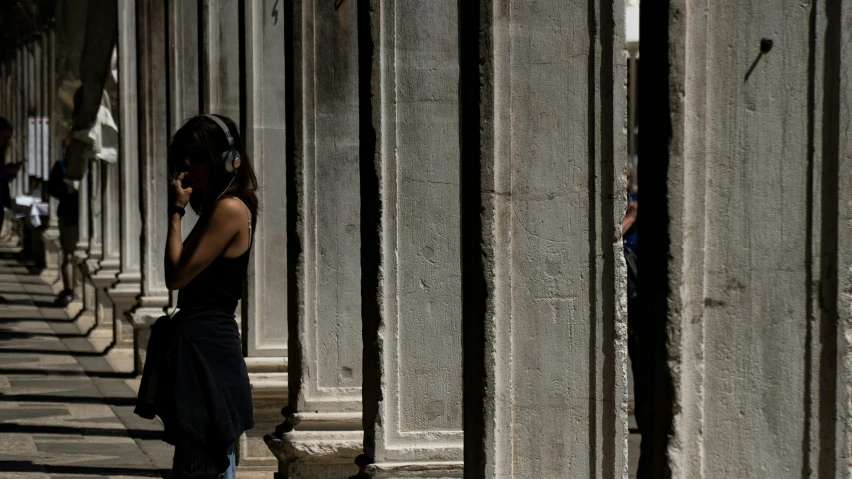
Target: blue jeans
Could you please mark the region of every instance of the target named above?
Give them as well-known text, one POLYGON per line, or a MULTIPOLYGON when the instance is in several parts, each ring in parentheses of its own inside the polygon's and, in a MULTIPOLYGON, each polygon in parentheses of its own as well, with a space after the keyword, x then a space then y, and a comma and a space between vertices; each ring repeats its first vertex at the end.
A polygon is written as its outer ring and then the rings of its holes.
POLYGON ((227 453, 229 464, 225 470, 221 470, 221 465, 217 466, 215 458, 210 457, 203 444, 186 434, 182 434, 175 446, 172 474, 172 479, 236 479, 235 445, 233 444, 228 448, 227 453))

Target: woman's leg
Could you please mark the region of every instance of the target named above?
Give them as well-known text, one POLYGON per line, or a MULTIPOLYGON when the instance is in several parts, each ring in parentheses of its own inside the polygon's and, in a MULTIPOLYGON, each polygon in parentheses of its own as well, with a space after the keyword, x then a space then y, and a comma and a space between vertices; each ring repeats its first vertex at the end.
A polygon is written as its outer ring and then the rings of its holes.
POLYGON ((173 462, 172 479, 208 479, 235 478, 235 474, 231 476, 227 475, 233 467, 233 446, 229 449, 231 465, 224 473, 220 466, 216 467, 216 461, 207 452, 204 445, 188 434, 181 432, 176 441, 173 462))
POLYGON ((228 450, 228 455, 230 464, 223 477, 223 479, 236 479, 236 469, 235 450, 235 446, 233 443, 228 450))

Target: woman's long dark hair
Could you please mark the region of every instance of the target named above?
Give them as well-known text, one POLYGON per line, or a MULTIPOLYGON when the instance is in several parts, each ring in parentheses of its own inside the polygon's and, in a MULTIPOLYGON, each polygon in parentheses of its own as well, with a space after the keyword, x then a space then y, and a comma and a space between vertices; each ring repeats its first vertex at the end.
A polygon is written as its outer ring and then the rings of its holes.
POLYGON ((168 166, 171 179, 186 170, 185 161, 188 157, 191 164, 208 164, 210 184, 202 185, 193 185, 193 194, 190 199, 190 205, 195 212, 201 215, 210 210, 219 198, 236 197, 242 200, 251 211, 253 227, 256 223, 259 210, 257 194, 258 183, 253 167, 235 123, 225 116, 216 115, 228 128, 233 139, 234 147, 240 154, 241 162, 235 173, 228 172, 225 168, 222 155, 229 147, 226 136, 220 127, 211 119, 202 115, 191 118, 176 132, 171 141, 168 156, 168 166))

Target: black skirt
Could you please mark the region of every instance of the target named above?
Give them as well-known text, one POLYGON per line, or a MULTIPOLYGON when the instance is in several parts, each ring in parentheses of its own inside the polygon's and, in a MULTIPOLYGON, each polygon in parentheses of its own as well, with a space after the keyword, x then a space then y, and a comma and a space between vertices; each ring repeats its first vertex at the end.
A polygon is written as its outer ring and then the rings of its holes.
POLYGON ((227 450, 243 432, 254 426, 251 390, 238 329, 233 313, 194 307, 189 310, 181 310, 174 318, 164 317, 158 319, 152 327, 135 413, 150 420, 157 414, 165 425, 164 441, 174 445, 178 435, 184 432, 192 436, 223 461, 227 461, 227 450))

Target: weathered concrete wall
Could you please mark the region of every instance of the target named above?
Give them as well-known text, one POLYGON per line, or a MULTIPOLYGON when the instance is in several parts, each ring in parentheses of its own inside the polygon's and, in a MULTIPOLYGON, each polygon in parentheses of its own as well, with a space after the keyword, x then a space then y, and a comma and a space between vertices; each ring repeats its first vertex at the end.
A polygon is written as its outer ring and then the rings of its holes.
POLYGON ((117 276, 118 283, 107 292, 113 304, 114 338, 118 346, 132 347, 133 333, 125 313, 134 307, 141 292, 141 215, 139 197, 140 192, 139 169, 138 106, 137 102, 138 86, 137 44, 135 6, 123 2, 118 5, 118 37, 117 52, 119 65, 118 94, 119 99, 117 121, 120 134, 118 163, 120 190, 118 202, 120 209, 117 216, 120 222, 120 269, 117 276))
POLYGON ((293 160, 298 242, 300 246, 300 264, 297 269, 298 313, 291 328, 289 404, 284 422, 278 429, 286 432, 268 443, 281 461, 281 469, 291 478, 321 477, 346 479, 357 472, 353 459, 362 451, 361 256, 359 154, 359 75, 358 6, 356 2, 334 3, 309 0, 293 5, 293 160))
POLYGON ((248 309, 246 340, 248 355, 259 357, 287 357, 288 279, 288 207, 286 107, 285 36, 284 7, 268 0, 246 2, 246 30, 247 120, 245 141, 256 171, 260 187, 258 193, 262 209, 262 221, 258 222, 253 247, 253 260, 250 266, 248 309))
POLYGON ((376 462, 369 471, 376 477, 400 477, 405 468, 437 469, 449 477, 461 477, 462 445, 462 369, 459 181, 460 177, 458 23, 457 2, 444 0, 429 2, 378 1, 373 3, 373 123, 376 133, 376 168, 382 205, 380 239, 381 273, 378 289, 380 307, 377 343, 364 346, 377 348, 378 364, 365 365, 365 374, 380 374, 380 391, 365 391, 365 401, 377 401, 377 415, 370 418, 365 407, 368 452, 376 462))
POLYGON ((625 116, 623 37, 623 6, 617 2, 537 2, 498 2, 483 20, 490 25, 482 106, 484 130, 482 160, 485 258, 488 298, 486 317, 485 477, 620 477, 626 473, 625 321, 623 304, 624 280, 617 225, 623 210, 622 166, 627 142, 622 130, 625 116))
MULTIPOLYGON (((656 32, 646 35, 648 22, 643 18, 642 82, 660 81, 657 99, 667 90, 672 135, 668 139, 664 121, 640 110, 642 130, 640 156, 650 168, 643 169, 643 211, 649 211, 640 227, 649 267, 663 254, 651 228, 662 225, 670 244, 667 270, 662 288, 650 283, 644 292, 652 295, 649 322, 668 317, 667 334, 654 345, 668 345, 667 363, 657 362, 671 374, 674 433, 668 444, 668 463, 673 477, 849 477, 849 449, 848 364, 848 302, 837 291, 849 269, 837 251, 842 251, 838 231, 849 228, 838 216, 841 171, 849 161, 849 153, 841 153, 839 102, 843 96, 840 53, 842 24, 841 2, 788 5, 757 1, 744 10, 742 3, 675 1, 657 11, 661 23, 667 23, 668 73, 650 57, 659 54, 656 32), (760 51, 763 38, 774 41, 771 50, 760 51)), ((656 101, 640 92, 640 101, 656 101)), ((666 408, 664 400, 654 406, 666 408)))
POLYGON ((163 220, 162 212, 167 210, 167 158, 169 113, 167 68, 168 44, 165 0, 143 2, 137 12, 137 37, 140 44, 138 62, 139 158, 139 169, 142 206, 141 269, 142 273, 140 302, 129 316, 134 326, 135 361, 137 370, 141 371, 146 351, 150 325, 160 317, 169 303, 162 257, 164 253, 168 222, 163 220))
POLYGON ((241 13, 238 0, 204 0, 202 3, 204 54, 203 70, 205 101, 201 109, 206 113, 215 113, 229 117, 242 129, 240 110, 240 81, 241 69, 240 44, 242 40, 240 26, 241 13))
POLYGON ((837 420, 835 431, 836 442, 835 449, 836 477, 852 478, 852 188, 848 187, 848 179, 852 177, 852 60, 852 27, 852 2, 846 1, 832 12, 833 34, 839 37, 839 44, 832 53, 841 60, 837 77, 838 85, 836 103, 837 109, 837 155, 838 163, 836 173, 838 179, 837 254, 838 294, 837 303, 838 311, 837 334, 837 420))
POLYGON ((288 238, 288 190, 286 156, 287 149, 286 110, 286 88, 290 80, 285 76, 285 26, 283 8, 273 0, 251 0, 244 3, 245 31, 246 119, 244 140, 259 182, 260 218, 255 229, 252 257, 250 262, 242 330, 250 379, 252 383, 256 426, 241 439, 239 450, 239 477, 269 478, 278 467, 278 462, 266 446, 263 437, 282 421, 281 409, 286 403, 288 382, 287 356, 288 319, 290 312, 288 238))

